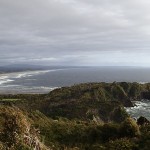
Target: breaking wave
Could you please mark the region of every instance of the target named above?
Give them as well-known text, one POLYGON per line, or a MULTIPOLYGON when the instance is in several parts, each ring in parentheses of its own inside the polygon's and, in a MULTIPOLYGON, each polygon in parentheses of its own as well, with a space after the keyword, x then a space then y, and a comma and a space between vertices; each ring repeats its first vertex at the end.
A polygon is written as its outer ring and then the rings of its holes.
POLYGON ((31 86, 25 85, 20 85, 15 84, 15 81, 22 79, 28 80, 31 81, 37 80, 34 78, 30 78, 37 75, 45 74, 46 73, 56 71, 61 69, 57 69, 55 70, 47 70, 33 71, 19 72, 3 74, 0 74, 0 92, 1 94, 6 93, 45 93, 57 88, 58 87, 53 87, 39 86, 35 86, 29 85, 31 86))
POLYGON ((142 100, 140 101, 135 101, 134 104, 135 106, 134 107, 126 108, 126 110, 131 116, 132 117, 137 119, 138 118, 141 116, 143 116, 150 120, 150 100, 142 100))

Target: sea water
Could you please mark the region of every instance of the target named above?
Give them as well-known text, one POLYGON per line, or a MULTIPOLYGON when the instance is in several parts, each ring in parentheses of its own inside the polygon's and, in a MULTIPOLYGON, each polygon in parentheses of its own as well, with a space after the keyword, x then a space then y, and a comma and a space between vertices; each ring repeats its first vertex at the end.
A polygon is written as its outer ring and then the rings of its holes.
POLYGON ((115 81, 120 82, 124 81, 125 82, 136 82, 143 83, 150 82, 150 68, 136 67, 78 67, 74 68, 56 69, 44 70, 30 71, 14 73, 1 74, 0 77, 0 93, 46 93, 53 89, 64 86, 70 86, 75 84, 91 82, 113 82, 115 81))
POLYGON ((126 108, 126 110, 131 116, 132 117, 136 119, 137 119, 141 116, 143 116, 147 118, 149 121, 150 119, 150 100, 144 100, 144 99, 140 101, 135 101, 134 103, 134 107, 130 107, 126 108))

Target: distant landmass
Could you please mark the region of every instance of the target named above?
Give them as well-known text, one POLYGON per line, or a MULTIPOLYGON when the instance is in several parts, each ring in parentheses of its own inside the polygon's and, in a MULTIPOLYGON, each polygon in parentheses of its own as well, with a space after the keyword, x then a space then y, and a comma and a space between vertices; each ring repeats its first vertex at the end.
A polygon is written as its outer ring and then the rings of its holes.
POLYGON ((0 73, 4 73, 17 72, 26 71, 41 70, 54 69, 69 68, 73 68, 73 67, 75 68, 76 66, 47 66, 37 65, 23 64, 11 64, 13 65, 0 66, 0 73))

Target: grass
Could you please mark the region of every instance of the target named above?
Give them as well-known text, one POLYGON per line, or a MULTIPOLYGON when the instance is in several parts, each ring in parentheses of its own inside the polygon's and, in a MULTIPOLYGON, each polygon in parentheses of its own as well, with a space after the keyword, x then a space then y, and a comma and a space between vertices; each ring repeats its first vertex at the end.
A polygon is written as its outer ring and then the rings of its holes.
POLYGON ((22 100, 23 99, 15 99, 11 98, 13 99, 10 98, 8 99, 1 99, 0 101, 5 101, 10 102, 22 100))

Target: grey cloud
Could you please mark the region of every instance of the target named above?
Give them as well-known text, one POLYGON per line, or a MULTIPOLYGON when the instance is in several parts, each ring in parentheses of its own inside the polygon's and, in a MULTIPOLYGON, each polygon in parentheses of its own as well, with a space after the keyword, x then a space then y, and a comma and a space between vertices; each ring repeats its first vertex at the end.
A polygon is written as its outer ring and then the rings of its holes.
MULTIPOLYGON (((81 64, 85 65, 88 64, 99 65, 107 63, 111 60, 114 63, 118 62, 118 64, 125 63, 119 58, 129 59, 131 65, 133 61, 139 64, 138 59, 136 59, 134 55, 130 56, 133 52, 139 58, 141 50, 145 55, 150 54, 149 47, 150 49, 150 1, 146 0, 128 0, 124 1, 116 0, 43 0, 12 0, 14 1, 6 0, 0 0, 0 47, 1 59, 0 63, 3 64, 7 62, 17 62, 21 63, 32 62, 37 62, 39 61, 52 63, 52 60, 47 58, 54 58, 53 63, 67 65, 68 61, 73 64, 81 64), (107 54, 115 58, 113 59, 107 58, 107 54)), ((145 61, 143 56, 141 62, 141 63, 146 62, 150 64, 150 61, 145 61)))

